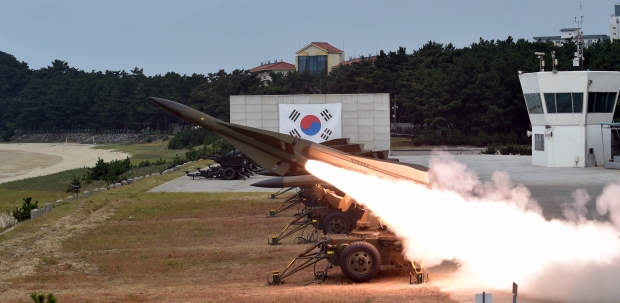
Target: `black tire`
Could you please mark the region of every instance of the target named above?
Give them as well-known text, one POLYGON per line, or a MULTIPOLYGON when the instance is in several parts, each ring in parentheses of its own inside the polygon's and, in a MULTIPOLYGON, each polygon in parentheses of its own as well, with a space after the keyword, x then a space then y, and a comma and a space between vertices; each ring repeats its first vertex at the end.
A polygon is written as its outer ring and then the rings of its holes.
POLYGON ((346 234, 350 232, 352 228, 351 220, 348 215, 339 211, 335 211, 325 215, 321 220, 321 224, 322 230, 324 234, 346 234))
POLYGON ((376 276, 380 269, 381 265, 381 259, 379 251, 372 245, 366 242, 358 241, 350 244, 344 249, 340 257, 340 266, 341 270, 346 277, 355 282, 367 282, 376 276))
POLYGON ((233 168, 229 167, 225 169, 224 169, 222 174, 223 178, 227 180, 231 180, 235 179, 237 174, 235 170, 233 168))

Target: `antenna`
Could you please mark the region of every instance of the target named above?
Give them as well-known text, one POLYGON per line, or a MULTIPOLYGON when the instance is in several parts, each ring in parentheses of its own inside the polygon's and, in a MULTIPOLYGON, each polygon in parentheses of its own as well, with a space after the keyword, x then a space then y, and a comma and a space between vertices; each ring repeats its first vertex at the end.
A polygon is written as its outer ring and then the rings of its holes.
POLYGON ((582 71, 584 67, 583 64, 584 64, 583 47, 584 46, 582 32, 583 16, 581 3, 580 5, 580 17, 578 21, 576 17, 575 18, 575 22, 576 22, 578 26, 577 43, 577 51, 575 52, 575 56, 573 60, 573 66, 578 67, 578 70, 582 71))
POLYGON ((545 53, 543 52, 535 52, 534 54, 536 55, 539 60, 540 73, 544 71, 545 64, 544 57, 545 53))

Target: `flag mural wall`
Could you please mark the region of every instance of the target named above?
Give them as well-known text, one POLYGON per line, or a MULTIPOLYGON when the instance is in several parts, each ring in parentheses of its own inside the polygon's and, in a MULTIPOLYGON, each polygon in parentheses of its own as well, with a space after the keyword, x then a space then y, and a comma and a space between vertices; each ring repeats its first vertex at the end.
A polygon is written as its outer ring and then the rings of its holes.
POLYGON ((279 132, 287 134, 319 143, 329 140, 342 137, 341 112, 341 103, 334 103, 332 104, 279 104, 279 132))

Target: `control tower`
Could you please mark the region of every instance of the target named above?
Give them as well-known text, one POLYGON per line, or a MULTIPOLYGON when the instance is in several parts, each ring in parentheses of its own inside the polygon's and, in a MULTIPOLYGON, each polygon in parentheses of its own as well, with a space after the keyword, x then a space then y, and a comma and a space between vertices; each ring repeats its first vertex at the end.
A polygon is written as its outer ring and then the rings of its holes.
POLYGON ((612 143, 611 130, 600 126, 598 122, 612 122, 620 87, 620 72, 600 71, 547 71, 531 73, 518 73, 532 127, 532 164, 549 167, 592 167, 597 165, 601 166, 611 156, 608 152, 604 153, 605 148, 609 149, 612 143))

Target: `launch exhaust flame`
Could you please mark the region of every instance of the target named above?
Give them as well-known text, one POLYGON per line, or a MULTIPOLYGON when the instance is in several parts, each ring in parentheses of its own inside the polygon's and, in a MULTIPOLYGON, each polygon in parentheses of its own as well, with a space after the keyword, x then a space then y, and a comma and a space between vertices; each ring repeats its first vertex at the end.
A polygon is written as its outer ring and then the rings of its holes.
MULTIPOLYGON (((443 156, 434 158, 430 164, 432 189, 406 181, 395 182, 347 170, 317 161, 308 161, 305 167, 309 172, 344 191, 376 214, 398 235, 404 239, 405 255, 412 260, 424 260, 427 268, 439 264, 444 260, 455 260, 461 265, 457 277, 469 283, 476 283, 499 289, 507 289, 516 281, 521 292, 538 298, 577 302, 616 302, 620 296, 620 289, 617 285, 620 274, 620 232, 617 226, 608 222, 589 221, 585 219, 585 205, 591 199, 584 190, 573 193, 575 203, 565 205, 565 213, 571 221, 545 220, 540 207, 531 199, 529 190, 523 186, 514 186, 505 172, 495 172, 490 183, 480 184, 477 176, 462 164, 443 156)), ((597 209, 601 215, 610 212, 610 217, 616 225, 620 225, 620 185, 610 185, 597 200, 597 209)))

